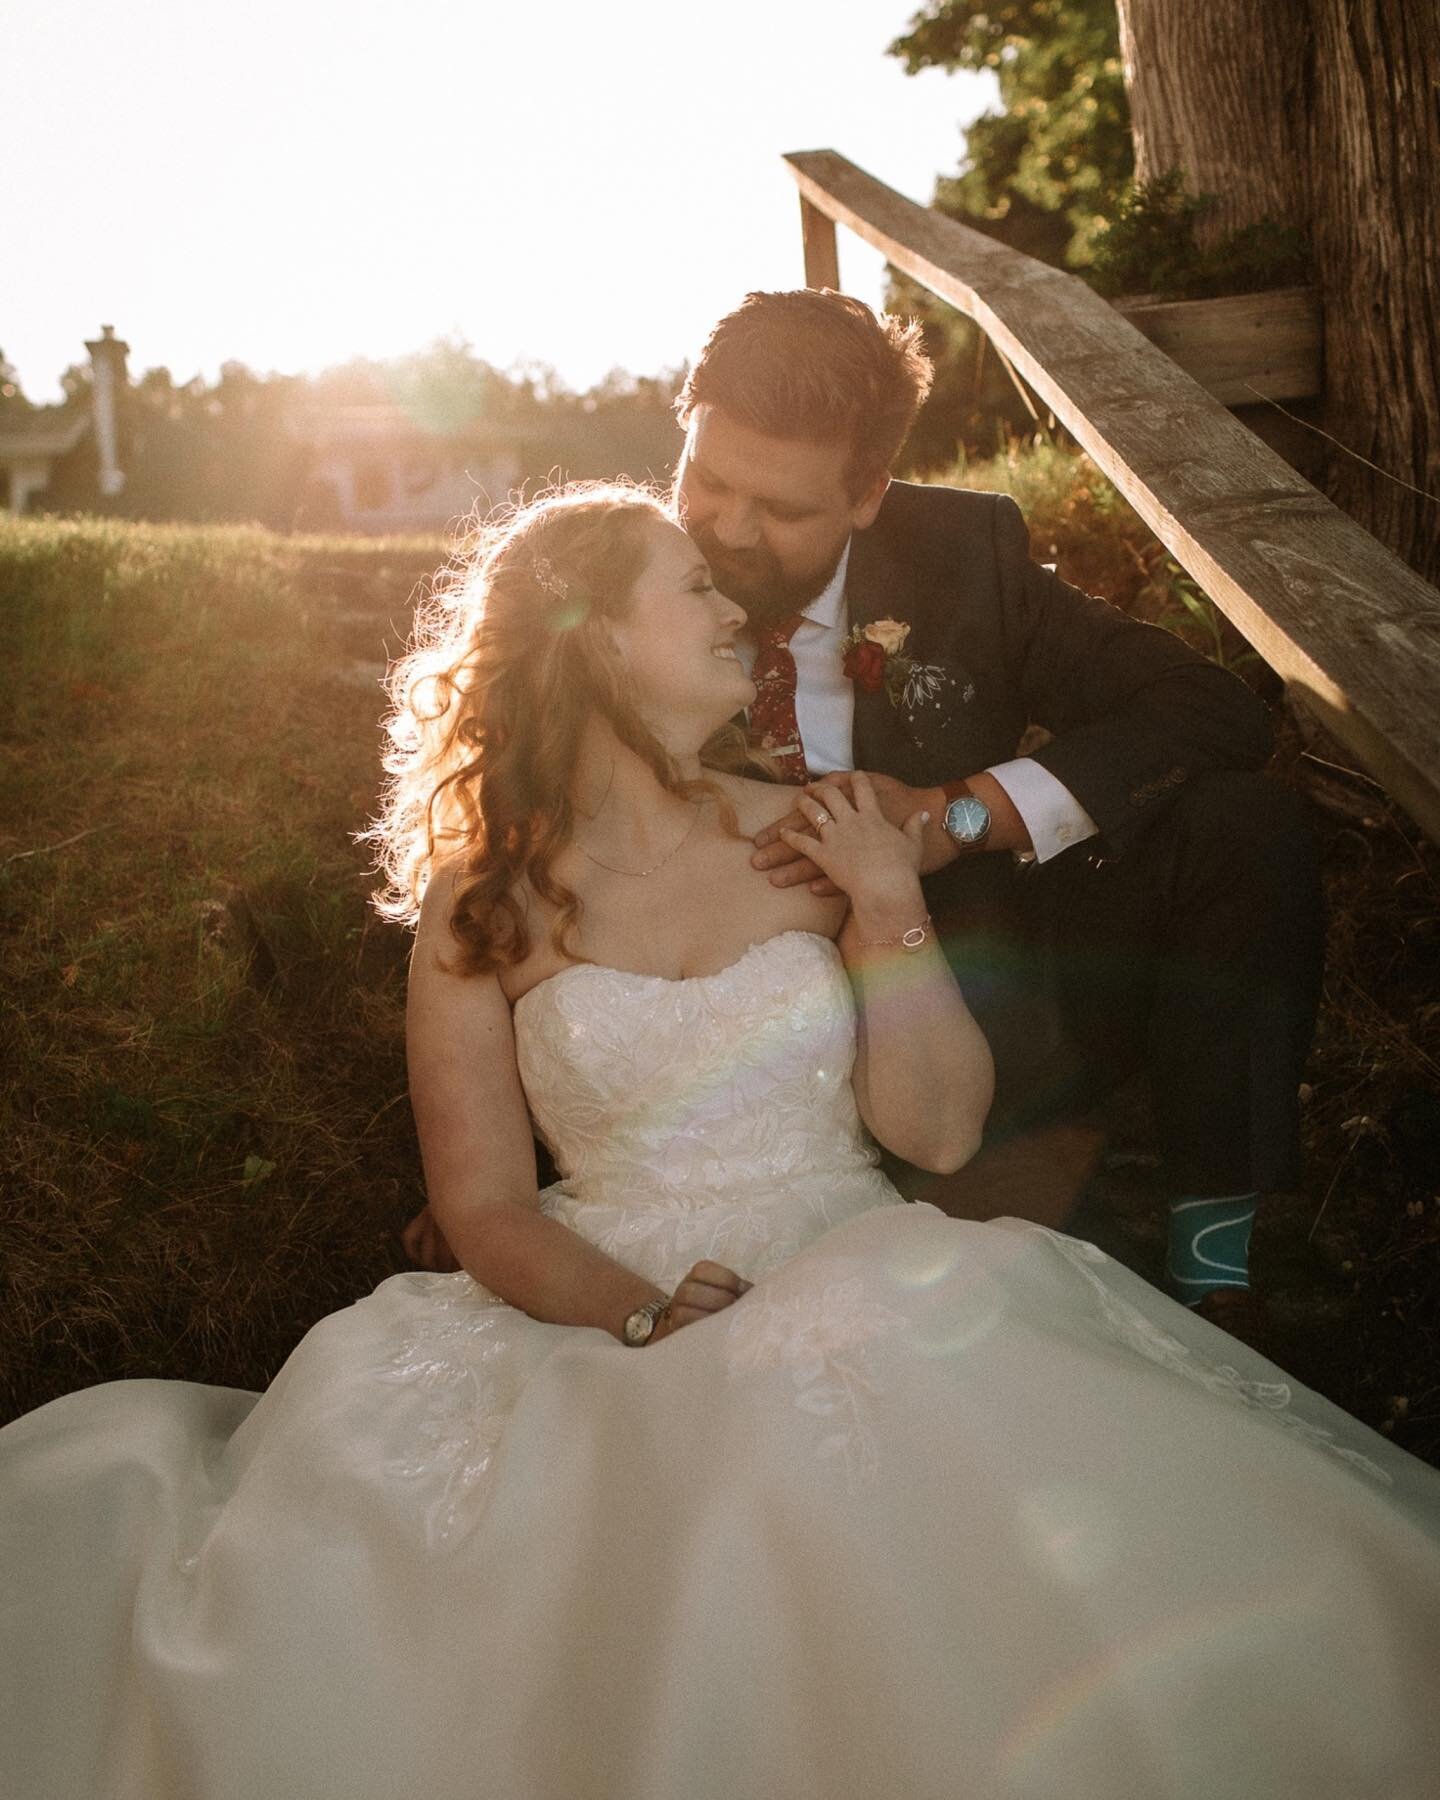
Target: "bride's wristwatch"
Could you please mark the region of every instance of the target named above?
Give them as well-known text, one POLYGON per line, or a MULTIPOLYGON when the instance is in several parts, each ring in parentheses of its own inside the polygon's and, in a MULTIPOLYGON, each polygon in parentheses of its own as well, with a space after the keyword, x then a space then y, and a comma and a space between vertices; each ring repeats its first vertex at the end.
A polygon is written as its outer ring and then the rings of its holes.
POLYGON ((622 1328, 622 1340, 627 1346, 642 1347, 648 1342, 660 1317, 670 1305, 669 1297, 662 1297, 643 1304, 627 1315, 622 1328))
POLYGON ((961 851, 975 849, 983 844, 991 829, 991 813, 986 804, 971 792, 967 782, 960 780, 944 784, 942 790, 948 803, 942 821, 945 832, 961 851))

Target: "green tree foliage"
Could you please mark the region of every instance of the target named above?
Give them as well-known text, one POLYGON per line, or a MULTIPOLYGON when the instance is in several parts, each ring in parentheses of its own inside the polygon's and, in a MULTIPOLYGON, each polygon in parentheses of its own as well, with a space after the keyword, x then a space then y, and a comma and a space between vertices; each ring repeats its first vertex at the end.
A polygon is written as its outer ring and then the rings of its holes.
POLYGON ((664 371, 654 377, 637 377, 622 369, 614 369, 592 388, 578 395, 561 387, 551 389, 540 412, 530 460, 532 477, 540 480, 557 468, 569 479, 601 479, 623 474, 639 480, 665 481, 677 457, 682 438, 672 409, 683 378, 683 369, 664 371))
POLYGON ((1193 299, 1257 291, 1313 279, 1313 264, 1305 234, 1296 227, 1268 218, 1230 233, 1213 246, 1202 248, 1197 241, 1196 225, 1214 208, 1216 196, 1188 192, 1181 172, 1173 170, 1150 182, 1129 185, 1120 197, 1107 230, 1099 240, 1088 278, 1101 293, 1112 296, 1146 293, 1165 299, 1193 299))
POLYGON ((437 340, 427 351, 397 359, 382 370, 382 381, 390 399, 399 405, 416 425, 437 436, 452 436, 482 421, 490 422, 513 415, 513 384, 475 353, 465 340, 452 336, 437 340))
POLYGON ((21 388, 18 372, 0 349, 0 417, 22 413, 30 410, 30 404, 26 399, 21 388))
POLYGON ((1114 0, 930 0, 889 48, 911 74, 930 67, 994 72, 1003 110, 982 115, 968 130, 962 171, 937 183, 935 205, 1026 252, 1057 265, 1082 266, 1090 260, 1101 220, 1133 173, 1133 155, 1114 0))
MULTIPOLYGON (((930 0, 889 48, 911 74, 927 68, 993 72, 1002 109, 984 114, 968 128, 961 170, 938 180, 933 203, 937 209, 1051 265, 1082 268, 1091 262, 1106 219, 1133 176, 1133 157, 1114 0, 930 0)), ((1033 432, 1037 423, 978 328, 907 278, 893 275, 887 304, 922 320, 936 371, 935 384, 907 445, 906 466, 915 473, 943 469, 968 456, 992 456, 1005 440, 1033 432)))
POLYGON ((91 365, 87 362, 68 365, 60 378, 64 404, 88 404, 93 375, 91 365))

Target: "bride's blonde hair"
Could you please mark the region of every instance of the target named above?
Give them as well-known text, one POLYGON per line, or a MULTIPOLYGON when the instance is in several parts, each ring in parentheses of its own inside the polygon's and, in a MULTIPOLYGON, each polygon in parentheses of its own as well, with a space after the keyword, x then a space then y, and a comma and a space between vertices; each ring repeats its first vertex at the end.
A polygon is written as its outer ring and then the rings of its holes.
MULTIPOLYGON (((574 830, 570 790, 588 714, 597 711, 669 792, 688 797, 711 784, 687 782, 637 711, 607 622, 625 617, 635 583, 647 563, 656 521, 673 522, 657 492, 628 484, 582 483, 555 490, 481 527, 420 608, 406 655, 393 666, 386 683, 393 709, 384 723, 389 740, 381 815, 368 833, 387 883, 374 902, 385 917, 413 924, 428 883, 441 859, 458 858, 450 922, 460 946, 459 972, 477 974, 528 956, 532 944, 517 893, 527 883, 555 911, 554 943, 567 957, 580 902, 553 874, 554 862, 574 830)), ((741 731, 729 725, 711 737, 700 758, 710 768, 769 773, 748 751, 741 731)), ((722 801, 722 816, 733 831, 735 815, 722 801)))

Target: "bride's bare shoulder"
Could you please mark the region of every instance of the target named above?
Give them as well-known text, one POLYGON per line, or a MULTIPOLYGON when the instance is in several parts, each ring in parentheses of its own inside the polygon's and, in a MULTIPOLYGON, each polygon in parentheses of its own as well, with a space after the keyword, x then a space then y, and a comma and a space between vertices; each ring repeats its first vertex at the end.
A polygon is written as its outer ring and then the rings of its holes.
POLYGON ((745 835, 752 835, 785 816, 794 809, 796 790, 790 786, 729 773, 707 771, 707 777, 734 806, 739 827, 745 835))
MULTIPOLYGON (((497 908, 504 908, 511 916, 500 924, 500 936, 507 938, 513 926, 521 928, 528 947, 516 961, 502 960, 483 977, 466 977, 466 988, 496 985, 510 1004, 531 985, 562 966, 550 938, 556 909, 538 896, 523 876, 497 900, 492 895, 488 917, 495 918, 497 908)), ((459 851, 437 860, 429 879, 422 905, 416 940, 417 955, 427 948, 432 952, 429 960, 451 965, 456 952, 463 948, 461 935, 455 930, 455 906, 471 873, 465 852, 459 851)))
MULTIPOLYGON (((454 938, 454 920, 457 901, 474 899, 466 891, 475 874, 465 850, 455 850, 437 858, 430 872, 422 901, 419 925, 421 933, 434 935, 444 931, 454 938)), ((499 903, 511 902, 520 917, 530 929, 534 913, 543 910, 528 882, 521 879, 499 903)), ((492 908, 497 902, 492 894, 490 898, 492 908)))

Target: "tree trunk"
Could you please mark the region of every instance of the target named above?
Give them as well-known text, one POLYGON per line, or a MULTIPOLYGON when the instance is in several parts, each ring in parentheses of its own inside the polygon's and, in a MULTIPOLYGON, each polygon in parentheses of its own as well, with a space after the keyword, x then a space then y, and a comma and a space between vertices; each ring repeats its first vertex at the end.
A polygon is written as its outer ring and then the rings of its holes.
POLYGON ((1440 497, 1440 16, 1431 0, 1314 0, 1315 72, 1310 144, 1314 242, 1326 318, 1326 427, 1344 446, 1399 480, 1389 479, 1337 450, 1332 456, 1327 487, 1333 499, 1429 580, 1440 584, 1440 500, 1413 493, 1402 482, 1440 497))
POLYGON ((1122 56, 1132 119, 1137 181, 1146 182, 1179 168, 1190 192, 1214 194, 1218 203, 1196 230, 1202 247, 1265 217, 1308 228, 1308 195, 1303 162, 1306 122, 1306 0, 1212 0, 1200 7, 1189 0, 1117 0, 1122 56))
POLYGON ((1191 191, 1216 193, 1220 202, 1202 226, 1208 241, 1268 217, 1308 229, 1314 245, 1325 327, 1325 427, 1339 443, 1329 453, 1324 485, 1339 505, 1431 581, 1440 580, 1440 502, 1411 490, 1440 495, 1440 15, 1435 0, 1259 0, 1116 0, 1140 180, 1180 167, 1191 191))

